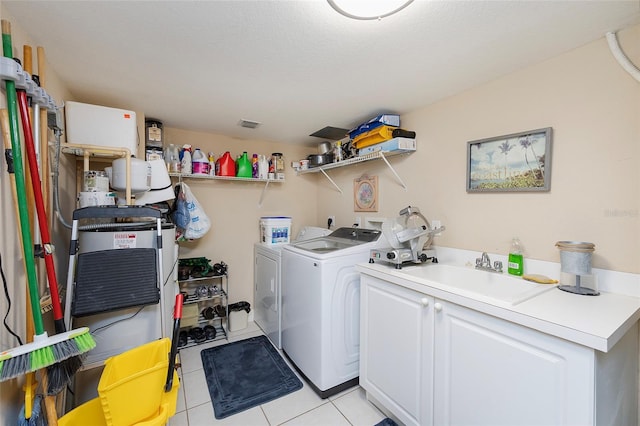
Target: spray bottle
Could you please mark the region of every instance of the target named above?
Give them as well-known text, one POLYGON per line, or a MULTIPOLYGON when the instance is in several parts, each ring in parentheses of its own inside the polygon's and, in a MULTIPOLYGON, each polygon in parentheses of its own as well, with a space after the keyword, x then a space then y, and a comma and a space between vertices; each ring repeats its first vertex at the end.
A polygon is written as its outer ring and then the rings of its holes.
POLYGON ((192 164, 191 149, 192 149, 191 145, 187 144, 184 144, 186 145, 183 145, 183 154, 181 162, 181 173, 186 174, 191 174, 192 172, 192 164))

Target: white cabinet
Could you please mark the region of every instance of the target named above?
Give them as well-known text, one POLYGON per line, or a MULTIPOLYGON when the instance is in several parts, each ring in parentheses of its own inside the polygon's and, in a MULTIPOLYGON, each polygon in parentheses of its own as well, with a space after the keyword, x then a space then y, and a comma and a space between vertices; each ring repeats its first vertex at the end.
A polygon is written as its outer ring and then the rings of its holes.
POLYGON ((433 400, 432 394, 433 370, 433 299, 419 293, 363 275, 361 279, 360 364, 360 385, 381 404, 392 412, 405 424, 426 425, 432 424, 433 400))
POLYGON ((440 425, 525 425, 584 425, 593 424, 594 361, 593 350, 457 305, 437 300, 434 304, 435 316, 435 366, 434 393, 435 400, 434 423, 440 425))
POLYGON ((637 424, 637 359, 638 327, 634 325, 610 352, 605 353, 530 329, 526 327, 429 296, 427 287, 424 293, 415 291, 363 274, 361 281, 361 356, 360 383, 369 397, 407 425, 558 425, 637 424))

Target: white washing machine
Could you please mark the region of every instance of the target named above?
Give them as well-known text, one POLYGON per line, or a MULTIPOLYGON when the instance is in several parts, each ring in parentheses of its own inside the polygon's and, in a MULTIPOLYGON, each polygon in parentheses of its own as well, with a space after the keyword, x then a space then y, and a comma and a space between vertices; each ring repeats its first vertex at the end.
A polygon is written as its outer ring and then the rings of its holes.
POLYGON ((358 383, 359 367, 359 319, 360 275, 355 268, 355 264, 369 261, 370 249, 384 247, 386 242, 380 230, 372 230, 353 228, 339 228, 330 235, 285 246, 282 250, 282 346, 285 353, 310 383, 313 389, 324 399, 358 383))
MULTIPOLYGON (((257 242, 254 246, 254 321, 277 348, 282 350, 281 335, 281 255, 284 244, 274 245, 267 245, 257 242)), ((316 227, 303 227, 295 241, 302 241, 327 235, 332 232, 327 229, 316 227)))

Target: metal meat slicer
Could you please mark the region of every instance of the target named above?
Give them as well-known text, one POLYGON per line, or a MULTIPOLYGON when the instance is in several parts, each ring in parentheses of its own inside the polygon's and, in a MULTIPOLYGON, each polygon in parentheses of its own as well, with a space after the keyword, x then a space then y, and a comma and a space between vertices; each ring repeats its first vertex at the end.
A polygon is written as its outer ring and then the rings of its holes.
POLYGON ((435 250, 430 248, 434 235, 444 230, 444 226, 432 230, 430 224, 417 207, 408 206, 399 212, 400 217, 386 221, 382 225, 382 230, 391 248, 371 249, 369 262, 382 261, 394 264, 397 269, 401 268, 403 263, 423 263, 429 260, 437 264, 437 259, 435 255, 435 250))

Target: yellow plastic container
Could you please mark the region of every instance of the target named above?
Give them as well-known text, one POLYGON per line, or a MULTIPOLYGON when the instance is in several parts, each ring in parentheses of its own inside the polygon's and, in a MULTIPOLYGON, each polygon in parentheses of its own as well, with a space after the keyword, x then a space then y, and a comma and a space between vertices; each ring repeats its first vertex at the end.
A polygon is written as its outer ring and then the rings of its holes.
POLYGON ((98 385, 98 392, 107 424, 120 425, 134 424, 154 416, 158 411, 161 405, 168 366, 168 354, 170 350, 170 339, 161 339, 143 345, 106 360, 104 369, 98 385))
POLYGON ((168 419, 175 414, 179 384, 177 372, 173 371, 173 386, 170 392, 164 392, 171 344, 170 339, 164 338, 143 345, 107 359, 98 386, 99 397, 77 407, 59 419, 58 425, 127 426, 131 425, 150 426, 166 424, 168 419))
POLYGON ((383 125, 373 129, 367 132, 360 135, 353 139, 352 143, 355 148, 359 149, 382 142, 389 140, 393 138, 393 132, 397 127, 383 125))

